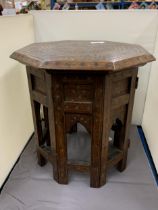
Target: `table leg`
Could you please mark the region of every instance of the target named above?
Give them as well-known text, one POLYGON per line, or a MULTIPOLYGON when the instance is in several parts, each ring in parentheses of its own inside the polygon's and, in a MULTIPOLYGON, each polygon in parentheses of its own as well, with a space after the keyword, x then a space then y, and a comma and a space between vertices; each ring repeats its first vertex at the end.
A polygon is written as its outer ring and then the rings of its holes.
POLYGON ((47 146, 48 146, 52 145, 50 143, 50 134, 48 133, 50 133, 49 129, 49 125, 48 112, 48 108, 44 106, 43 107, 44 120, 45 128, 47 129, 46 132, 47 132, 46 137, 46 142, 47 146))
POLYGON ((46 160, 40 153, 37 148, 43 144, 43 137, 41 121, 40 110, 40 105, 41 107, 40 103, 37 102, 33 100, 32 93, 32 89, 31 76, 29 72, 29 68, 27 72, 29 86, 31 102, 33 118, 35 133, 35 137, 37 149, 37 153, 38 163, 40 166, 44 166, 45 165, 47 161, 46 160))
POLYGON ((110 79, 107 75, 106 77, 97 78, 95 84, 95 92, 93 110, 93 120, 92 135, 91 164, 91 179, 90 183, 91 187, 100 187, 106 183, 106 174, 108 163, 108 145, 110 129, 110 109, 111 99, 110 101, 111 93, 111 83, 110 79))
MULTIPOLYGON (((42 129, 41 121, 40 112, 40 104, 37 102, 33 101, 32 104, 33 102, 33 109, 32 109, 34 113, 33 115, 34 117, 34 126, 36 123, 35 130, 35 135, 36 141, 38 146, 41 146, 43 144, 43 140, 42 136, 43 138, 42 129)), ((45 165, 47 161, 46 160, 40 153, 37 148, 37 153, 38 163, 40 166, 44 166, 45 165)))
POLYGON ((131 78, 130 89, 130 94, 129 103, 126 105, 124 115, 125 113, 124 121, 119 123, 118 127, 119 127, 115 133, 115 137, 114 142, 115 146, 122 150, 123 152, 123 159, 117 164, 117 168, 120 172, 124 170, 126 168, 127 158, 129 143, 129 136, 128 138, 130 126, 131 122, 132 112, 134 100, 135 89, 137 80, 137 71, 133 71, 131 78))
POLYGON ((63 106, 62 95, 63 95, 61 87, 60 79, 55 77, 54 75, 47 73, 46 74, 47 91, 48 103, 48 109, 50 133, 51 144, 52 150, 54 150, 56 154, 56 158, 54 160, 54 165, 53 163, 54 171, 54 178, 58 183, 62 184, 66 184, 68 183, 68 179, 67 158, 67 148, 65 136, 64 115, 64 110, 62 106, 63 106))

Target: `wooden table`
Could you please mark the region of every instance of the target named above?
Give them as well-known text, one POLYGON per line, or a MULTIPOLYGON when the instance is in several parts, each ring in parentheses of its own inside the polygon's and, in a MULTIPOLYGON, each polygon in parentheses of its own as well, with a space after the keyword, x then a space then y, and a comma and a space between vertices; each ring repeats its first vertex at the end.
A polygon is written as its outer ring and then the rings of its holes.
POLYGON ((140 46, 136 45, 122 43, 102 41, 58 41, 60 42, 38 43, 32 44, 21 49, 13 53, 11 57, 26 65, 31 99, 37 148, 38 162, 42 167, 48 159, 53 165, 54 179, 59 183, 64 184, 68 184, 68 174, 69 170, 77 170, 82 172, 86 171, 90 173, 90 187, 100 187, 106 183, 106 173, 108 168, 115 165, 119 171, 123 171, 126 166, 127 154, 129 142, 128 135, 131 119, 135 90, 138 81, 137 76, 138 67, 155 60, 153 56, 140 46), (80 162, 70 162, 67 157, 67 143, 66 134, 77 131, 77 123, 84 125, 91 137, 91 159, 90 163, 80 162), (109 143, 109 135, 111 128, 114 132, 114 139, 112 143, 109 143), (44 119, 40 116, 43 109, 44 119))

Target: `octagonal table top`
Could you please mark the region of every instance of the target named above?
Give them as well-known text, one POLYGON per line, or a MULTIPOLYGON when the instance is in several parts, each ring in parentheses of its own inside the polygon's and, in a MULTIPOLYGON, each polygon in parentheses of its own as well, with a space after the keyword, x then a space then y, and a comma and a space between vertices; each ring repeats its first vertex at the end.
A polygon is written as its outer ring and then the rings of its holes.
POLYGON ((14 52, 10 57, 28 66, 31 66, 39 69, 56 70, 88 70, 111 71, 121 70, 123 69, 141 66, 147 63, 155 60, 154 56, 147 51, 139 45, 106 41, 56 41, 54 42, 47 42, 35 43, 27 46, 14 52))

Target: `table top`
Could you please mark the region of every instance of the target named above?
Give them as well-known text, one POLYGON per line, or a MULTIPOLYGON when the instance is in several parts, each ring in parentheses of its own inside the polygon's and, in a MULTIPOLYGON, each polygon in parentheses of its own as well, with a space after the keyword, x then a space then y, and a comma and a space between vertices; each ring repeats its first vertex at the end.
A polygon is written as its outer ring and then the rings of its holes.
POLYGON ((55 41, 57 42, 52 42, 34 43, 14 52, 10 57, 26 65, 35 67, 39 69, 58 70, 87 70, 112 71, 141 66, 147 63, 155 60, 155 58, 148 52, 143 48, 139 45, 123 43, 114 42, 106 41, 55 41))

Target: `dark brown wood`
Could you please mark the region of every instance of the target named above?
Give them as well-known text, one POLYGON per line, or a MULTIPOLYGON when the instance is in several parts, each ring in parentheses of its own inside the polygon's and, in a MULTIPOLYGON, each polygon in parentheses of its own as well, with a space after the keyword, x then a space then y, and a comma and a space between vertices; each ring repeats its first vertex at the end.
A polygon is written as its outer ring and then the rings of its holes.
POLYGON ((101 155, 101 160, 100 183, 99 187, 100 186, 104 185, 106 182, 106 178, 108 163, 109 144, 109 138, 111 126, 110 121, 111 123, 111 116, 112 94, 112 83, 110 75, 106 74, 104 80, 104 96, 103 100, 104 104, 103 114, 102 112, 103 118, 103 124, 102 138, 101 155))
POLYGON ((50 133, 49 124, 48 109, 47 107, 43 106, 43 110, 44 122, 46 130, 46 140, 47 146, 51 146, 50 139, 50 133))
POLYGON ((107 71, 120 70, 133 67, 134 66, 140 66, 152 61, 156 59, 144 49, 138 45, 105 41, 55 41, 57 42, 52 42, 36 43, 32 44, 13 53, 10 57, 17 60, 26 65, 32 66, 36 68, 41 68, 51 70, 55 69, 62 70, 62 69, 67 70, 79 70, 102 71, 100 70, 107 71))
POLYGON ((58 73, 57 75, 53 74, 52 77, 52 91, 54 107, 54 118, 55 124, 56 142, 56 146, 58 170, 58 182, 62 184, 67 184, 68 182, 68 176, 67 157, 67 149, 65 133, 65 127, 64 120, 65 122, 64 113, 64 102, 63 93, 62 78, 58 73))
POLYGON ((41 43, 33 44, 13 53, 11 57, 14 58, 27 65, 27 71, 32 109, 34 123, 38 162, 42 166, 48 161, 52 162, 54 179, 59 183, 64 184, 68 184, 68 175, 69 171, 74 170, 90 173, 90 187, 100 187, 106 183, 106 176, 108 168, 115 165, 119 171, 123 171, 126 167, 127 157, 129 142, 128 136, 131 119, 135 90, 137 86, 138 82, 137 74, 138 70, 138 66, 143 65, 155 58, 141 47, 137 45, 126 44, 110 42, 72 41, 61 41, 63 42, 41 43), (77 123, 81 123, 87 130, 91 138, 91 158, 90 162, 81 162, 80 160, 72 161, 68 160, 67 149, 67 134, 77 132, 77 123), (113 141, 108 141, 111 129, 114 133, 114 137, 113 141), (40 117, 43 109, 43 119, 40 117))
POLYGON ((76 163, 68 162, 68 168, 69 170, 73 170, 81 172, 88 172, 89 174, 90 170, 90 166, 89 163, 84 162, 80 162, 76 163))
POLYGON ((75 125, 79 122, 86 128, 90 135, 92 131, 92 116, 89 114, 83 114, 73 113, 75 114, 69 113, 65 113, 65 131, 68 133, 70 133, 73 126, 77 126, 75 125))
MULTIPOLYGON (((35 131, 35 135, 36 145, 37 147, 43 145, 43 137, 41 121, 40 112, 40 102, 39 104, 36 100, 35 102, 33 97, 32 90, 33 92, 31 77, 30 71, 30 67, 27 67, 27 72, 29 87, 31 101, 32 109, 33 119, 35 131)), ((46 160, 37 149, 37 153, 38 163, 40 166, 44 166, 46 164, 46 160)))
POLYGON ((108 154, 108 163, 107 167, 110 167, 116 165, 121 159, 122 161, 123 156, 123 152, 119 149, 117 149, 119 148, 114 146, 116 145, 114 145, 110 143, 109 142, 108 149, 109 149, 108 154))
POLYGON ((69 133, 76 133, 77 131, 77 123, 73 125, 70 130, 69 133))
POLYGON ((121 135, 120 137, 123 142, 123 144, 122 142, 120 148, 123 152, 123 159, 119 162, 118 166, 118 170, 123 171, 126 167, 127 158, 128 148, 129 143, 128 138, 129 131, 131 120, 133 107, 134 99, 135 89, 137 81, 137 70, 135 71, 133 71, 131 79, 130 90, 130 97, 129 102, 127 108, 127 115, 125 120, 124 125, 122 128, 121 135))
POLYGON ((37 149, 38 153, 42 155, 41 156, 45 158, 47 160, 49 160, 53 165, 54 163, 54 159, 56 158, 55 155, 55 151, 52 151, 48 146, 48 148, 43 146, 43 147, 38 146, 37 149))
POLYGON ((55 127, 54 110, 53 98, 52 89, 52 77, 49 73, 45 72, 46 91, 47 93, 48 110, 48 117, 49 127, 50 143, 51 150, 55 151, 56 156, 55 156, 53 164, 53 174, 54 178, 58 183, 59 181, 58 164, 58 159, 56 145, 56 136, 55 127))
MULTIPOLYGON (((99 77, 96 76, 94 82, 94 91, 93 108, 93 112, 92 117, 93 115, 92 133, 91 138, 92 138, 91 149, 91 167, 90 182, 90 186, 93 187, 100 187, 101 185, 100 183, 101 167, 102 155, 107 155, 107 153, 102 154, 102 135, 103 123, 104 97, 104 75, 102 78, 101 76, 99 77)), ((105 157, 105 165, 107 159, 105 157)))

